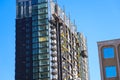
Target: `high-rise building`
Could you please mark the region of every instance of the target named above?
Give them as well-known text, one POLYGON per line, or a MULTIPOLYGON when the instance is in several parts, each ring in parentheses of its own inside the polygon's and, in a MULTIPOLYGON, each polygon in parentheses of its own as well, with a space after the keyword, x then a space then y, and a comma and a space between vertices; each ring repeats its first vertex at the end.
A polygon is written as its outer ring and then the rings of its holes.
POLYGON ((88 58, 87 51, 86 40, 82 34, 78 32, 77 33, 76 25, 72 23, 65 13, 54 1, 50 0, 17 0, 16 3, 16 62, 15 67, 16 65, 15 72, 15 80, 89 80, 88 73, 88 61, 87 56, 88 58))
POLYGON ((101 76, 101 80, 120 80, 120 39, 115 39, 117 40, 112 40, 102 41, 98 42, 98 46, 99 58, 100 64, 101 76))

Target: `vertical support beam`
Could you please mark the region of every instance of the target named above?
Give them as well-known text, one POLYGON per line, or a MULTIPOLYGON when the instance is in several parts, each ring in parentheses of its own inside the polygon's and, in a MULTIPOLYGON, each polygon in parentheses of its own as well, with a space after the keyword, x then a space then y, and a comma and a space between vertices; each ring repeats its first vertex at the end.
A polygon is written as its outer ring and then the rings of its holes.
POLYGON ((57 53, 58 61, 58 80, 62 80, 62 59, 61 50, 61 46, 60 33, 60 29, 59 20, 57 18, 56 23, 56 29, 57 35, 56 33, 57 37, 57 51, 58 55, 57 53))

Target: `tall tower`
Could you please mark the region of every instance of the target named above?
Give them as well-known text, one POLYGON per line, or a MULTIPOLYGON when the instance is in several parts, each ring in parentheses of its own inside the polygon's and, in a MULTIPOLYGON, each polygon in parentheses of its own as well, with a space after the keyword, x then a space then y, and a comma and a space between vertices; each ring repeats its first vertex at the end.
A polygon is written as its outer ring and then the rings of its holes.
POLYGON ((15 79, 18 80, 33 80, 31 74, 32 76, 32 71, 33 73, 32 68, 33 70, 32 66, 33 68, 32 64, 33 66, 32 61, 33 63, 32 57, 33 59, 32 54, 32 16, 31 18, 32 14, 32 9, 31 0, 17 0, 16 3, 17 4, 16 7, 16 56, 15 60, 16 58, 16 62, 15 67, 16 65, 15 74, 15 79))
POLYGON ((76 25, 72 23, 65 13, 54 1, 50 0, 17 0, 16 3, 17 12, 16 15, 16 60, 15 79, 18 80, 89 80, 88 75, 87 52, 87 48, 85 39, 82 34, 78 33, 77 34, 77 29, 76 25), (85 70, 83 72, 82 68, 83 69, 85 70))

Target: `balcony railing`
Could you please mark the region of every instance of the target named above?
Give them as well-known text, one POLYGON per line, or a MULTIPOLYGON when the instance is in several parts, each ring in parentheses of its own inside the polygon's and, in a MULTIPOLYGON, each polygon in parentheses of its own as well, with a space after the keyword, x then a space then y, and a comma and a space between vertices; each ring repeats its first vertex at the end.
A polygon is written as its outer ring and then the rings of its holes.
POLYGON ((53 34, 51 37, 52 40, 55 40, 56 38, 55 34, 54 36, 53 34))
POLYGON ((51 49, 53 52, 57 50, 57 48, 56 47, 52 47, 51 49))
POLYGON ((49 32, 52 34, 56 34, 56 31, 53 30, 49 32))
POLYGON ((55 53, 54 51, 51 55, 52 57, 56 57, 57 55, 56 51, 55 53))
POLYGON ((51 66, 51 68, 56 69, 57 68, 57 64, 56 66, 55 64, 51 66))
POLYGON ((50 26, 51 29, 55 29, 55 26, 50 26))
POLYGON ((56 75, 57 74, 57 70, 52 70, 52 75, 56 75))
POLYGON ((54 46, 57 44, 55 42, 51 42, 51 45, 54 46))

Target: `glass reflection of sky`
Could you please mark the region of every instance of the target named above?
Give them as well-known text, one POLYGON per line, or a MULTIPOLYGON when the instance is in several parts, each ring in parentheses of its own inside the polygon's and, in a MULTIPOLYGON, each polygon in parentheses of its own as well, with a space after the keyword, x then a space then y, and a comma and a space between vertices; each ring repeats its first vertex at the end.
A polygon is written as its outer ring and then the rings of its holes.
POLYGON ((104 58, 114 58, 114 48, 112 47, 106 47, 108 48, 103 48, 103 52, 104 58))
POLYGON ((105 68, 106 74, 106 78, 110 78, 115 77, 117 76, 116 69, 116 67, 114 66, 109 66, 105 68))

